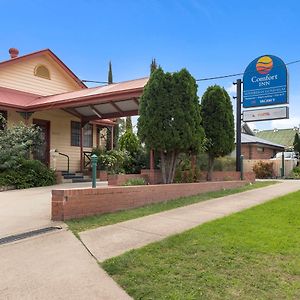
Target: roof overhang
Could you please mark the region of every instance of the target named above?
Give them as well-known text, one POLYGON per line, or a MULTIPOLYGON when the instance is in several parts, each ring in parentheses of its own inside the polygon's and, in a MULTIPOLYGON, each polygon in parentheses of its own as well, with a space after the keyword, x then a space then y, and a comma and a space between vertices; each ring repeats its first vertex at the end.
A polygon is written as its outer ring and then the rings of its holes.
MULTIPOLYGON (((134 80, 98 87, 49 96, 30 96, 26 95, 26 102, 24 99, 22 107, 13 107, 25 111, 32 112, 36 111, 56 109, 61 109, 79 118, 83 121, 91 121, 103 119, 108 119, 138 115, 139 113, 139 99, 143 92, 144 87, 148 80, 148 78, 143 78, 134 80)), ((19 96, 17 93, 7 104, 11 105, 18 103, 19 96)))

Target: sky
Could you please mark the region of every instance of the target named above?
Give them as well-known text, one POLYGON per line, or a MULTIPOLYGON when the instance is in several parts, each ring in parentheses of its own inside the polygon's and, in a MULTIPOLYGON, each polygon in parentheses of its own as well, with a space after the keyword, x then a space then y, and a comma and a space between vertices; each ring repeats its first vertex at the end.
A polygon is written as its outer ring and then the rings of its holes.
MULTIPOLYGON (((266 54, 276 55, 286 63, 300 59, 300 0, 251 1, 199 0, 81 0, 42 1, 36 0, 0 0, 1 15, 0 22, 0 60, 9 59, 8 50, 12 46, 20 49, 20 55, 46 48, 50 48, 57 56, 61 58, 80 79, 107 81, 108 62, 112 60, 113 78, 116 82, 148 76, 151 61, 154 57, 163 69, 172 72, 186 67, 196 79, 238 73, 242 73, 250 62, 257 57, 266 54)), ((300 125, 300 63, 288 66, 289 85, 290 119, 285 120, 251 123, 251 127, 259 129, 284 128, 300 125)), ((223 86, 231 96, 235 95, 235 87, 231 84, 241 76, 226 79, 198 82, 198 94, 200 98, 208 86, 216 84, 223 86)))

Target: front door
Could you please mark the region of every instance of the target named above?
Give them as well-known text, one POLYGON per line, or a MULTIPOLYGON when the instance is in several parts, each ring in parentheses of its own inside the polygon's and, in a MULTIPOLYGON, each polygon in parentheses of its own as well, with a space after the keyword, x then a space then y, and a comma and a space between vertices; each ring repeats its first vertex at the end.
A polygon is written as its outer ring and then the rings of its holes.
POLYGON ((50 160, 50 152, 49 154, 50 148, 50 121, 37 119, 33 119, 33 124, 37 125, 41 130, 42 138, 43 142, 41 146, 35 151, 33 156, 34 158, 35 159, 40 161, 46 165, 49 166, 50 160))

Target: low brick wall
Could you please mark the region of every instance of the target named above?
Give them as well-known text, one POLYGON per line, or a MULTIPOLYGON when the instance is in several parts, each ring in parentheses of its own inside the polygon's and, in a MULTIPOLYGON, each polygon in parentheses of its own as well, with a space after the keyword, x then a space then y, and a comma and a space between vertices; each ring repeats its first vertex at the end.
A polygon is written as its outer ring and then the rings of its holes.
MULTIPOLYGON (((240 172, 232 171, 214 171, 212 175, 212 180, 215 181, 223 181, 240 180, 240 176, 241 176, 240 172)), ((255 179, 255 173, 253 172, 244 172, 244 178, 245 180, 254 181, 255 179)), ((201 172, 201 178, 203 178, 205 180, 207 176, 207 172, 201 172)))
POLYGON ((127 181, 131 179, 142 178, 144 179, 147 184, 149 181, 149 179, 147 175, 143 174, 117 174, 115 175, 108 175, 108 185, 121 186, 123 186, 127 181))
POLYGON ((234 188, 242 186, 250 181, 232 181, 210 182, 178 184, 160 185, 155 185, 112 187, 105 187, 99 188, 52 190, 52 220, 58 221, 111 212, 129 209, 146 205, 152 203, 161 202, 174 199, 181 197, 195 195, 211 191, 234 188))

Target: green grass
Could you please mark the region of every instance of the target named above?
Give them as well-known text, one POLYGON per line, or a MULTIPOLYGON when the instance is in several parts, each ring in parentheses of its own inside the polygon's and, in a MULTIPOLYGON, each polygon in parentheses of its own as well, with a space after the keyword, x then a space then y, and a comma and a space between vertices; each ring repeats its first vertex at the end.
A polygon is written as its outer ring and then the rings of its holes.
POLYGON ((112 213, 105 214, 86 217, 79 219, 73 219, 66 222, 72 232, 78 237, 78 233, 86 230, 117 223, 128 220, 137 218, 156 213, 191 204, 207 200, 241 192, 249 190, 268 186, 269 185, 277 183, 276 181, 265 181, 261 182, 257 182, 251 185, 249 184, 240 188, 224 190, 214 192, 210 192, 190 197, 179 198, 175 200, 158 203, 153 204, 129 210, 112 213))
POLYGON ((121 256, 107 260, 101 266, 135 299, 268 299, 300 299, 300 191, 298 191, 236 214, 204 224, 186 232, 149 245, 143 248, 128 252, 121 256))

